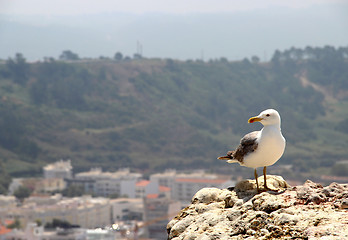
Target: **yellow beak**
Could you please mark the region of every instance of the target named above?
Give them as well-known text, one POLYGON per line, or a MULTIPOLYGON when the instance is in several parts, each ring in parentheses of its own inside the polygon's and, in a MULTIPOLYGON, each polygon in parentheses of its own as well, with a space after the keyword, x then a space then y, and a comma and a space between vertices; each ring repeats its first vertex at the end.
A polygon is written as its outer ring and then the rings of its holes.
POLYGON ((262 120, 264 118, 257 117, 253 117, 249 119, 248 122, 249 123, 257 122, 262 120))

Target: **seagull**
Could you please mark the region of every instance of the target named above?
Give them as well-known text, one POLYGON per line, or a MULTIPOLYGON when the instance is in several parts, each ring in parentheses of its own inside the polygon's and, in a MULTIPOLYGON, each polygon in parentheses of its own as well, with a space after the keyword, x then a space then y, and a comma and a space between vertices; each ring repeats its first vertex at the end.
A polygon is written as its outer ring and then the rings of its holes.
POLYGON ((227 160, 228 163, 238 163, 242 166, 253 168, 257 186, 257 192, 263 192, 259 189, 257 170, 258 167, 263 167, 264 183, 264 187, 265 191, 269 190, 274 191, 278 191, 268 187, 266 180, 266 167, 272 165, 278 161, 284 153, 286 141, 281 132, 281 119, 279 113, 273 109, 268 109, 261 112, 258 116, 252 117, 248 120, 248 123, 260 122, 264 127, 259 131, 255 131, 247 134, 241 139, 240 144, 234 151, 228 151, 226 155, 217 158, 221 160, 227 160))

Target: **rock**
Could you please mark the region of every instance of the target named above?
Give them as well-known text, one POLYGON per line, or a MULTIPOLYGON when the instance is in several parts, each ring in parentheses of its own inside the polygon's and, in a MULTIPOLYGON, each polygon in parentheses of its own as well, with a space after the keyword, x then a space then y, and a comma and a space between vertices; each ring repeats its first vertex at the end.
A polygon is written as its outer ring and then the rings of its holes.
MULTIPOLYGON (((254 180, 247 180, 237 183, 236 187, 230 189, 204 188, 197 192, 192 200, 192 204, 185 208, 173 219, 167 224, 168 239, 172 240, 207 239, 205 240, 220 239, 316 239, 348 239, 348 198, 348 184, 341 184, 333 183, 326 187, 307 180, 303 185, 291 188, 280 176, 268 176, 267 181, 268 187, 280 189, 279 193, 270 191, 257 194, 254 180)), ((259 183, 263 185, 263 179, 259 178, 259 183)))
MULTIPOLYGON (((233 190, 234 190, 239 197, 240 198, 250 197, 254 195, 256 192, 257 187, 256 184, 256 180, 245 180, 238 182, 233 190)), ((290 185, 280 176, 267 175, 267 186, 272 189, 277 189, 281 191, 286 190, 284 189, 290 188, 290 185)), ((262 176, 258 178, 258 182, 261 190, 263 189, 264 183, 264 177, 262 176)))

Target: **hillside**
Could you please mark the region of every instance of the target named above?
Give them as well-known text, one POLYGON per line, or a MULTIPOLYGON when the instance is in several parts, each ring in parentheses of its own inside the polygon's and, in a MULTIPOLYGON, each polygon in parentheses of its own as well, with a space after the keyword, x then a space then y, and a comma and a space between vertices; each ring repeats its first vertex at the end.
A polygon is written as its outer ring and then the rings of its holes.
POLYGON ((239 139, 248 131, 260 129, 261 125, 247 123, 248 118, 267 108, 276 108, 281 113, 283 133, 287 140, 286 152, 279 164, 294 164, 294 170, 303 172, 324 167, 329 172, 336 162, 345 159, 348 153, 346 145, 348 141, 348 77, 347 48, 335 49, 331 47, 320 48, 292 49, 282 52, 276 51, 270 63, 260 63, 256 57, 251 61, 230 62, 223 58, 206 62, 200 61, 177 61, 169 59, 128 59, 116 60, 106 59, 63 61, 51 59, 44 62, 27 63, 21 54, 0 65, 0 159, 6 171, 14 176, 39 174, 44 164, 63 158, 71 158, 75 171, 81 171, 97 165, 109 170, 121 167, 129 167, 141 170, 149 170, 169 168, 218 168, 226 165, 216 161, 216 157, 224 153, 238 143, 239 139))

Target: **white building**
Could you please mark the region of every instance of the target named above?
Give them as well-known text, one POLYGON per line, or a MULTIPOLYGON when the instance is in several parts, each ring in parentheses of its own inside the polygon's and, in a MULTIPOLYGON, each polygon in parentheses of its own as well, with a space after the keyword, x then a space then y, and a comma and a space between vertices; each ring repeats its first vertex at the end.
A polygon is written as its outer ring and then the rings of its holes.
POLYGON ((17 201, 16 197, 12 196, 10 196, 0 195, 0 209, 6 209, 15 207, 17 205, 17 201))
POLYGON ((143 180, 136 183, 136 198, 141 198, 145 197, 150 194, 159 194, 160 190, 160 188, 158 182, 159 181, 153 181, 143 180))
POLYGON ((71 161, 69 160, 65 161, 61 159, 61 160, 51 164, 47 165, 44 168, 43 166, 44 178, 48 179, 52 178, 59 179, 71 178, 72 176, 72 170, 71 161))
POLYGON ((119 196, 126 196, 132 198, 134 198, 136 194, 135 186, 137 181, 143 176, 138 173, 131 173, 128 168, 122 169, 115 172, 102 172, 101 168, 94 168, 88 172, 84 172, 76 174, 74 181, 84 184, 89 184, 89 188, 92 189, 95 194, 99 196, 109 196, 115 194, 119 196))
POLYGON ((95 229, 84 229, 80 228, 66 229, 60 229, 58 228, 54 230, 45 231, 44 226, 39 226, 35 223, 28 223, 24 230, 20 230, 16 229, 6 234, 1 236, 0 237, 1 240, 88 240, 93 239, 98 240, 96 239, 103 240, 110 240, 121 239, 117 237, 116 233, 110 230, 102 229, 101 228, 95 229))
POLYGON ((152 194, 144 198, 144 225, 147 229, 149 238, 154 239, 166 239, 167 237, 166 227, 169 221, 180 212, 181 208, 181 203, 178 201, 170 200, 164 197, 160 197, 156 194, 152 194))
POLYGON ((6 240, 85 240, 87 239, 87 235, 86 230, 82 229, 69 229, 71 230, 58 229, 54 231, 45 231, 43 227, 44 226, 39 226, 38 227, 36 223, 28 223, 25 229, 21 230, 15 229, 9 233, 6 234, 4 238, 6 240))
POLYGON ((53 205, 56 204, 62 200, 63 198, 61 194, 54 194, 56 195, 48 196, 50 195, 35 196, 31 196, 25 199, 23 203, 23 205, 27 205, 34 204, 37 206, 49 205, 53 205))
POLYGON ((61 191, 65 189, 66 187, 66 183, 63 178, 45 178, 43 179, 38 179, 38 180, 35 186, 35 192, 48 192, 61 191))
POLYGON ((172 169, 167 169, 165 172, 161 173, 152 174, 150 177, 150 181, 157 181, 160 186, 165 186, 171 188, 173 188, 174 183, 176 176, 177 178, 177 174, 176 170, 172 169))
POLYGON ((110 199, 104 198, 93 198, 89 196, 83 196, 85 197, 65 198, 58 200, 53 198, 52 203, 46 199, 42 200, 36 198, 19 207, 9 208, 4 211, 0 211, 0 219, 14 219, 18 218, 22 226, 26 226, 28 223, 40 220, 43 224, 43 225, 55 219, 65 220, 74 225, 78 225, 84 228, 94 228, 108 226, 111 222, 111 216, 110 214, 111 210, 110 199))
POLYGON ((142 221, 143 221, 143 199, 139 198, 117 198, 119 199, 114 199, 110 200, 110 202, 112 209, 112 222, 133 220, 142 221))

